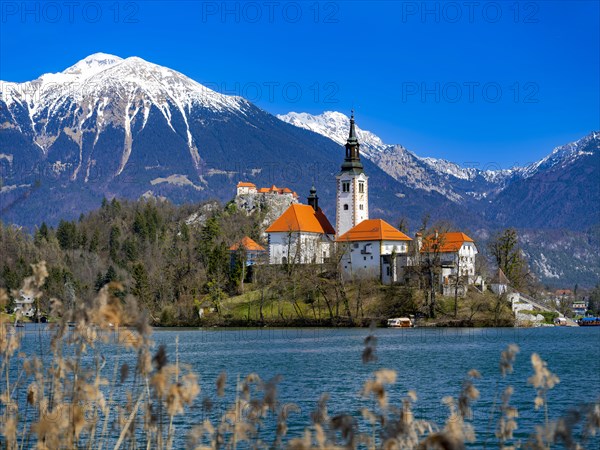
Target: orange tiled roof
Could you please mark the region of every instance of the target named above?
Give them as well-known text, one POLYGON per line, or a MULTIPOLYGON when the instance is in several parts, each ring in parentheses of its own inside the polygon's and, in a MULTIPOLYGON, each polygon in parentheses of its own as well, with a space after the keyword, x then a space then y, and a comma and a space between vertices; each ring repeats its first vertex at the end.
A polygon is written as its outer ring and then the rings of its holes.
POLYGON ((230 250, 237 251, 240 247, 240 246, 249 251, 266 251, 264 247, 255 242, 254 240, 247 236, 245 236, 242 240, 235 244, 230 247, 230 250))
POLYGON ((410 241, 412 239, 383 220, 379 219, 369 219, 361 222, 357 225, 338 238, 337 241, 341 242, 346 241, 380 241, 384 240, 397 241, 410 241))
POLYGON ((423 241, 423 246, 420 252, 434 251, 434 250, 442 253, 453 252, 457 252, 465 242, 475 242, 468 236, 461 232, 448 232, 446 233, 439 233, 437 240, 434 235, 427 236, 423 241))
POLYGON ((568 289, 561 289, 556 291, 556 295, 562 296, 563 295, 567 296, 572 294, 572 291, 568 289))
POLYGON ((239 181, 237 185, 238 189, 240 187, 251 187, 256 188, 256 185, 253 183, 249 182, 245 182, 239 181))
POLYGON ((311 205, 293 204, 266 230, 267 233, 280 232, 306 232, 328 234, 335 235, 335 230, 321 210, 315 211, 311 205))

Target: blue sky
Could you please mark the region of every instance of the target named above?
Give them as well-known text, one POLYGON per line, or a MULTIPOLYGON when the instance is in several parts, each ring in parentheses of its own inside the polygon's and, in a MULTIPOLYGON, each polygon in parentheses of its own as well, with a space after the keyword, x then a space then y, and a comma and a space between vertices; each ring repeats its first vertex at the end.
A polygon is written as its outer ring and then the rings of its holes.
POLYGON ((123 57, 136 56, 177 70, 224 93, 243 94, 268 112, 304 111, 314 113, 335 109, 346 113, 355 108, 359 126, 373 131, 387 143, 400 143, 420 155, 439 157, 478 167, 507 168, 515 164, 525 164, 543 157, 555 146, 575 140, 600 127, 600 94, 599 1, 488 2, 484 1, 435 2, 287 1, 229 2, 215 1, 193 2, 82 2, 32 2, 2 1, 0 39, 0 80, 16 82, 34 79, 42 73, 60 71, 93 52, 105 52, 123 57))

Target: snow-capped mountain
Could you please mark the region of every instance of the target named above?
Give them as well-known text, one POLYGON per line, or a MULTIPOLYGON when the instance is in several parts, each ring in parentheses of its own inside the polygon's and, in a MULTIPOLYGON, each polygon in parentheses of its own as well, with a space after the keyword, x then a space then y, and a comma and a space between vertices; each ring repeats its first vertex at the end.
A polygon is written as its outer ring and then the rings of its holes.
MULTIPOLYGON (((279 119, 291 124, 317 133, 329 138, 340 145, 344 145, 348 136, 349 126, 349 117, 340 112, 330 111, 326 111, 319 115, 313 115, 306 113, 302 113, 290 112, 284 115, 276 115, 279 119)), ((380 152, 390 146, 383 143, 379 137, 369 131, 356 127, 357 136, 361 145, 361 150, 365 156, 369 157, 380 152)))
MULTIPOLYGON (((515 172, 511 170, 485 171, 474 168, 464 168, 455 163, 446 160, 418 156, 401 145, 386 144, 376 135, 357 126, 356 130, 360 141, 362 154, 395 179, 416 189, 432 192, 436 192, 457 203, 486 198, 502 189, 515 172)), ((326 111, 319 115, 292 112, 276 116, 282 120, 296 126, 319 133, 343 146, 347 138, 349 117, 340 112, 326 111)))
MULTIPOLYGON (((418 156, 401 145, 386 144, 374 133, 362 130, 357 125, 357 132, 364 155, 395 179, 418 190, 438 193, 455 203, 461 203, 484 200, 487 204, 494 196, 499 194, 512 182, 528 178, 556 167, 568 167, 582 157, 593 155, 597 151, 600 133, 593 133, 575 142, 555 148, 549 155, 539 161, 528 166, 501 170, 482 170, 474 168, 466 168, 447 160, 418 156)), ((327 111, 319 115, 293 112, 276 117, 293 125, 319 133, 343 146, 346 140, 348 117, 341 112, 327 111)))
MULTIPOLYGON (((335 175, 339 170, 348 131, 348 116, 331 111, 315 117, 301 112, 275 117, 242 98, 220 94, 178 72, 134 57, 125 58, 99 53, 82 60, 61 72, 41 75, 38 79, 23 83, 0 82, 0 221, 33 227, 45 221, 53 225, 61 219, 74 219, 81 213, 98 207, 103 197, 165 197, 177 203, 214 199, 227 201, 233 197, 237 181, 247 180, 263 186, 284 185, 303 195, 315 182, 324 212, 334 218, 335 175)), ((578 141, 555 149, 549 156, 528 167, 504 171, 482 171, 461 166, 445 160, 420 157, 400 145, 387 145, 373 132, 357 130, 370 183, 370 215, 395 223, 403 216, 414 230, 425 215, 450 221, 479 238, 490 230, 506 227, 568 229, 577 233, 599 223, 600 133, 593 133, 578 141)), ((556 270, 581 263, 576 261, 559 261, 547 248, 544 255, 556 270)), ((571 249, 575 258, 579 250, 571 249)))
POLYGON ((189 115, 193 107, 202 107, 218 111, 227 110, 240 113, 248 104, 243 98, 219 94, 175 71, 147 62, 140 58, 134 57, 123 59, 110 55, 98 53, 84 59, 60 73, 43 75, 35 81, 18 84, 2 82, 2 98, 19 131, 32 136, 35 143, 45 154, 62 132, 70 133, 79 148, 79 157, 74 161, 56 161, 58 170, 74 169, 70 173, 73 180, 84 173, 87 179, 90 175, 90 169, 94 161, 91 155, 84 155, 83 131, 95 131, 94 144, 104 130, 111 125, 124 129, 123 150, 116 175, 123 172, 133 149, 132 124, 137 124, 137 134, 145 128, 153 108, 162 115, 168 126, 174 131, 184 135, 194 169, 200 169, 199 151, 190 131, 189 115), (16 118, 25 114, 30 120, 22 126, 16 118), (52 127, 52 119, 60 118, 60 127, 52 127), (174 127, 174 122, 179 120, 183 122, 177 131, 174 127))
POLYGON ((577 161, 579 158, 593 155, 595 151, 598 151, 598 141, 600 137, 600 132, 593 132, 583 138, 571 143, 561 146, 555 148, 550 154, 539 161, 532 164, 526 167, 518 169, 523 178, 527 178, 543 171, 549 170, 556 167, 565 167, 577 161))
MULTIPOLYGON (((273 184, 289 186, 301 194, 316 180, 322 180, 319 194, 324 200, 333 195, 331 177, 343 155, 343 150, 335 143, 317 134, 286 124, 242 98, 218 93, 176 71, 133 57, 125 58, 99 53, 88 57, 59 73, 45 74, 33 81, 22 83, 0 82, 0 204, 2 220, 29 225, 71 217, 97 206, 103 197, 165 197, 177 202, 216 198, 227 201, 234 195, 236 181, 246 179, 268 186, 273 184)), ((372 164, 368 169, 384 188, 374 193, 372 204, 375 209, 399 200, 394 180, 372 164)))

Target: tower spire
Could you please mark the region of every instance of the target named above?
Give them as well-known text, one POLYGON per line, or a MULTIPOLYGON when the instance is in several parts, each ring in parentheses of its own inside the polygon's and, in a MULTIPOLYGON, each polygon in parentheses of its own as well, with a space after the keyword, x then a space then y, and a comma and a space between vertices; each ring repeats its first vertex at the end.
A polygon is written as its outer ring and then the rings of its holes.
POLYGON ((360 146, 356 132, 354 115, 354 111, 352 108, 351 112, 349 136, 345 145, 346 150, 346 154, 344 162, 342 165, 342 172, 346 172, 351 171, 357 173, 363 172, 363 166, 360 160, 360 152, 359 148, 360 146))
POLYGON ((355 129, 354 109, 351 110, 350 126, 350 130, 349 135, 348 142, 352 141, 353 142, 358 142, 355 129))
POLYGON ((315 211, 319 211, 319 207, 318 202, 319 198, 317 195, 317 191, 314 185, 315 184, 313 184, 310 190, 310 194, 307 199, 308 203, 308 205, 312 206, 315 211))

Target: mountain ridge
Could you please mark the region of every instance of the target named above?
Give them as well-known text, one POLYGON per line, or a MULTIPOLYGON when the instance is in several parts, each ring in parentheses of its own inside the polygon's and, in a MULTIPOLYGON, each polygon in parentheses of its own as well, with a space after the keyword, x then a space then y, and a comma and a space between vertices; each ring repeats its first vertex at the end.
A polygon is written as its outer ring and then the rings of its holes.
MULTIPOLYGON (((265 186, 289 186, 303 198, 313 183, 317 186, 322 207, 330 217, 334 216, 335 181, 344 153, 343 147, 348 129, 347 116, 331 111, 332 124, 327 133, 335 135, 335 140, 325 135, 317 118, 310 127, 296 126, 307 118, 297 113, 295 125, 286 122, 240 97, 220 94, 176 71, 133 57, 121 58, 105 54, 93 54, 56 74, 46 74, 26 83, 0 83, 0 219, 32 228, 44 220, 50 225, 62 219, 75 219, 79 214, 96 208, 103 198, 165 197, 176 203, 195 202, 216 199, 226 203, 234 196, 237 181, 246 180, 265 186)), ((566 228, 579 234, 600 221, 597 212, 589 206, 600 201, 594 181, 600 178, 597 168, 600 133, 593 133, 576 142, 557 148, 528 170, 488 171, 462 167, 449 161, 418 156, 402 146, 385 144, 375 133, 359 130, 365 168, 370 178, 370 214, 396 224, 401 217, 410 218, 413 230, 426 215, 432 220, 448 220, 482 240, 490 231, 509 226, 551 228, 566 228), (526 202, 538 202, 536 208, 526 202)), ((559 267, 547 272, 560 273, 559 267)))
MULTIPOLYGON (((558 183, 567 184, 569 179, 577 180, 587 186, 585 193, 600 202, 600 194, 593 181, 600 179, 597 160, 600 156, 600 132, 593 131, 576 141, 556 147, 546 156, 536 162, 525 166, 499 170, 482 170, 475 168, 466 168, 448 160, 419 156, 399 144, 392 145, 386 144, 375 134, 357 127, 357 133, 365 137, 368 149, 363 154, 388 174, 401 183, 422 191, 439 193, 454 204, 466 205, 494 222, 522 227, 541 226, 573 228, 573 224, 563 220, 549 219, 544 213, 557 208, 552 202, 566 205, 567 200, 579 205, 575 208, 567 208, 580 222, 578 229, 585 229, 600 221, 600 214, 585 211, 585 203, 592 199, 581 202, 583 192, 566 188, 557 193, 558 183), (541 208, 534 207, 538 214, 518 217, 513 210, 527 208, 527 203, 519 202, 519 198, 542 204, 541 208), (536 192, 541 193, 539 197, 528 195, 536 192), (581 173, 588 174, 580 178, 581 173), (549 197, 548 192, 555 192, 549 197)), ((327 111, 319 115, 291 112, 277 117, 296 126, 317 132, 339 143, 345 139, 342 124, 350 119, 342 113, 333 111, 327 111)))

